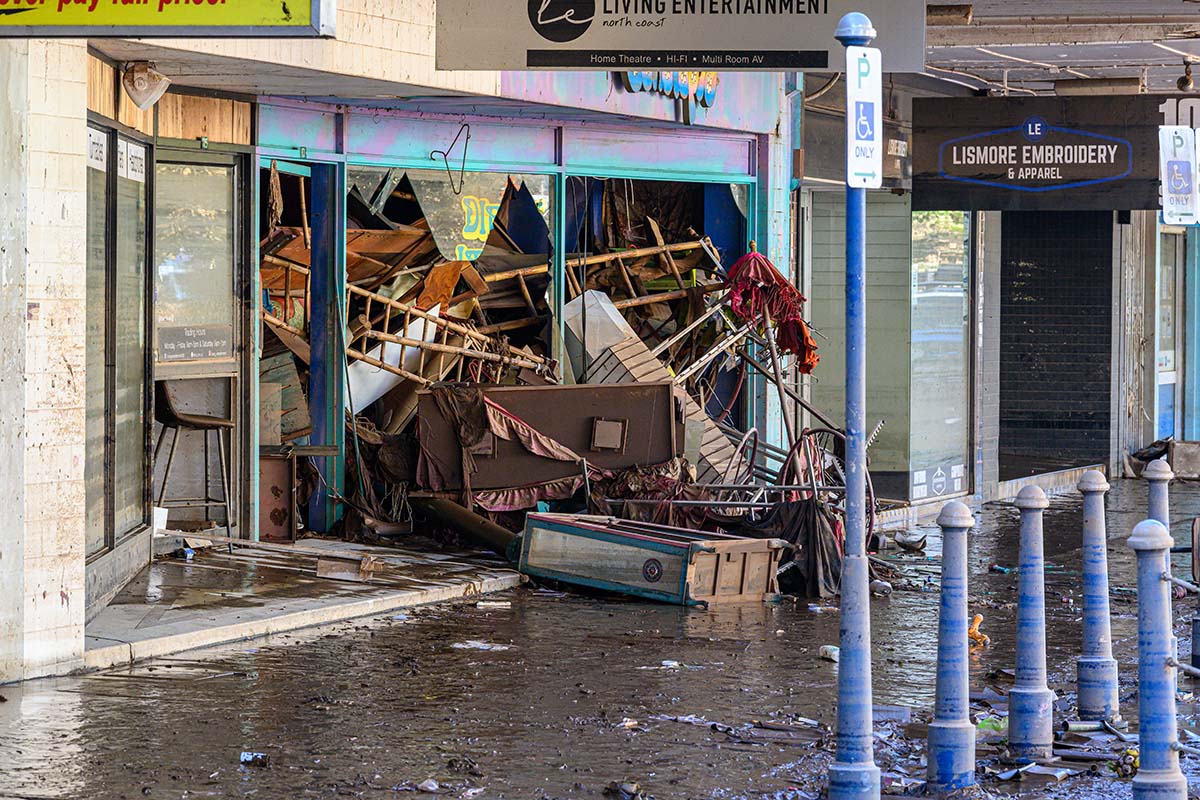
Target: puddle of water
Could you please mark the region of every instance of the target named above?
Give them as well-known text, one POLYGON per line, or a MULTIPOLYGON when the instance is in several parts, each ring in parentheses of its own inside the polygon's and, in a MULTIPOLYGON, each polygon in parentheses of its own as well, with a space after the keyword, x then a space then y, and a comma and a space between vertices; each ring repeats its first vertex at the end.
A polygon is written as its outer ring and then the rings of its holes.
MULTIPOLYGON (((714 608, 710 611, 524 590, 504 595, 512 607, 440 606, 364 624, 278 636, 93 675, 0 688, 0 796, 75 797, 395 797, 399 789, 433 778, 453 796, 482 787, 481 797, 599 797, 610 782, 630 780, 658 798, 800 797, 819 788, 829 756, 804 742, 747 742, 691 721, 697 718, 738 727, 755 720, 782 722, 803 717, 831 726, 837 665, 817 657, 821 645, 837 643, 839 614, 810 612, 808 602, 714 608), (263 753, 266 758, 241 765, 241 752, 263 753)), ((875 702, 929 709, 933 698, 937 594, 899 591, 873 604, 875 702)), ((982 613, 992 646, 972 656, 972 689, 983 688, 993 670, 1012 667, 1016 575, 989 572, 990 565, 1017 563, 1017 512, 1010 506, 987 508, 970 542, 972 612, 982 613)), ((1047 598, 1051 684, 1069 690, 1079 643, 1079 505, 1071 498, 1054 501, 1046 516, 1047 598)), ((1109 502, 1110 564, 1113 586, 1131 586, 1134 559, 1123 542, 1145 505, 1144 484, 1120 481, 1109 502)), ((1114 605, 1114 643, 1122 674, 1122 697, 1132 693, 1136 640, 1132 605, 1114 605)), ((1033 797, 1078 798, 1128 794, 1128 783, 1077 778, 1061 784, 1020 787, 1033 797)), ((1200 488, 1173 487, 1180 541, 1190 517, 1200 512, 1200 488)), ((936 557, 941 543, 935 527, 929 535, 929 555, 936 557)), ((1200 774, 1200 764, 1186 758, 1186 770, 1200 774)), ((902 748, 900 760, 920 755, 902 748)), ((880 765, 892 766, 881 748, 880 765)))

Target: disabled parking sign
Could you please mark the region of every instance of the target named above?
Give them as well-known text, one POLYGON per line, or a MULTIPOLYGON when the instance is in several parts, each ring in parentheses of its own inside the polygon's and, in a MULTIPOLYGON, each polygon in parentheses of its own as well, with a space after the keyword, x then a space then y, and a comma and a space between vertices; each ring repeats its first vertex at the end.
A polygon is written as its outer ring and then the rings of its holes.
POLYGON ((882 72, 880 51, 875 48, 852 46, 846 48, 847 126, 847 185, 853 188, 881 188, 883 175, 882 106, 882 72))
POLYGON ((1189 225, 1197 223, 1197 159, 1195 130, 1186 126, 1160 126, 1159 131, 1160 175, 1162 214, 1164 225, 1189 225))

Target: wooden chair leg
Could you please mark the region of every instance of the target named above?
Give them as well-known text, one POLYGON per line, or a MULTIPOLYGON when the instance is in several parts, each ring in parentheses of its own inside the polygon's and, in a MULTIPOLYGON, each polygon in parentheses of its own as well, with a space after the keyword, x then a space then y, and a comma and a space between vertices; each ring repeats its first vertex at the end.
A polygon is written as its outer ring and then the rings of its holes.
POLYGON ((168 454, 167 462, 164 469, 162 482, 157 501, 157 503, 160 507, 163 503, 172 466, 179 435, 179 429, 171 425, 172 435, 172 439, 168 454))
POLYGON ((226 516, 227 535, 233 536, 233 531, 237 524, 231 511, 230 484, 226 458, 225 445, 229 440, 227 428, 216 428, 218 453, 220 463, 224 505, 226 516))

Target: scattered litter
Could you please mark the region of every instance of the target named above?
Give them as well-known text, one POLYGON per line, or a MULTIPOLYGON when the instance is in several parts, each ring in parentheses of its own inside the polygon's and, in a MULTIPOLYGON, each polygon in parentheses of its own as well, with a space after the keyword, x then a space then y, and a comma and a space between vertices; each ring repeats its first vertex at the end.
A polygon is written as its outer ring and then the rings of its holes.
POLYGON ((1079 774, 1082 770, 1077 770, 1064 767, 1054 767, 1036 764, 1025 771, 1025 774, 1038 775, 1049 777, 1056 781, 1061 781, 1068 777, 1079 774))
POLYGON ((510 609, 512 605, 511 601, 503 600, 480 600, 475 603, 475 608, 488 609, 510 609))
POLYGON ((486 790, 481 787, 476 787, 474 788, 469 788, 463 791, 458 797, 462 800, 467 800, 482 795, 486 790))
POLYGON ((463 642, 451 644, 451 648, 463 650, 504 651, 511 649, 509 645, 495 643, 491 643, 479 640, 470 640, 463 642))
POLYGON ((893 705, 873 705, 873 719, 875 723, 884 722, 895 722, 905 725, 909 724, 912 720, 912 711, 909 707, 893 705))
POLYGON ((603 794, 605 797, 616 798, 619 800, 650 800, 649 796, 645 795, 638 784, 634 782, 621 782, 613 781, 604 790, 603 794))
POLYGON ((974 646, 983 647, 990 645, 991 641, 987 635, 981 632, 980 627, 983 621, 983 616, 977 613, 973 618, 972 622, 968 630, 968 635, 974 646))
POLYGON ((887 795, 910 794, 910 790, 925 784, 923 779, 903 775, 898 772, 886 772, 881 775, 881 787, 882 793, 887 795))
POLYGON ((664 660, 659 665, 643 666, 636 668, 639 670, 649 670, 653 671, 662 670, 670 671, 675 670, 701 670, 705 667, 684 664, 684 663, 673 660, 664 660))
POLYGON ((992 715, 980 716, 977 722, 977 727, 978 731, 1003 733, 1007 731, 1008 721, 1006 717, 992 715))
POLYGON ((808 612, 816 614, 834 613, 840 610, 838 608, 830 606, 824 606, 813 604, 808 604, 808 612))
POLYGON ((261 767, 265 767, 269 765, 270 758, 268 754, 260 752, 242 751, 240 754, 240 763, 246 766, 261 767))
POLYGON ((890 596, 893 592, 893 585, 885 581, 876 579, 870 582, 869 587, 872 595, 883 597, 890 596))
POLYGON ((824 645, 819 648, 818 654, 820 658, 834 663, 838 663, 840 658, 840 649, 838 646, 830 645, 824 645))
POLYGON ((1008 567, 997 564, 992 564, 989 569, 990 572, 1000 574, 1009 574, 1015 571, 1015 567, 1008 567))
POLYGON ((441 787, 435 779, 430 778, 423 781, 417 785, 417 789, 422 792, 431 793, 438 793, 441 787))
POLYGON ((630 730, 646 730, 641 725, 638 720, 631 718, 624 718, 614 727, 630 730))

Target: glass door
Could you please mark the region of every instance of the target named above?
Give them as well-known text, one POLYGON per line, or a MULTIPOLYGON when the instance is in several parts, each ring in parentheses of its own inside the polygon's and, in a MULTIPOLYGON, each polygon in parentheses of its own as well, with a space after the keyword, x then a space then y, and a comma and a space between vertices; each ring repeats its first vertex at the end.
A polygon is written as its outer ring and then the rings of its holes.
MULTIPOLYGON (((231 536, 240 525, 245 478, 248 474, 244 375, 247 293, 243 286, 245 238, 242 227, 243 170, 238 155, 161 150, 155 168, 154 305, 153 347, 155 376, 163 406, 169 396, 170 409, 233 421, 233 428, 227 432, 182 429, 168 433, 155 467, 154 493, 170 511, 170 527, 181 528, 196 524, 225 526, 231 536), (179 436, 173 459, 168 454, 171 438, 179 436), (229 519, 224 506, 227 479, 229 519)), ((169 409, 158 408, 157 416, 170 415, 169 409)))
POLYGON ((1182 415, 1176 412, 1180 408, 1183 360, 1181 356, 1182 338, 1178 333, 1182 319, 1181 307, 1183 295, 1184 261, 1186 254, 1186 231, 1181 228, 1165 228, 1161 228, 1157 285, 1157 298, 1156 376, 1157 390, 1156 413, 1157 425, 1156 438, 1162 439, 1171 437, 1180 438, 1182 415))

